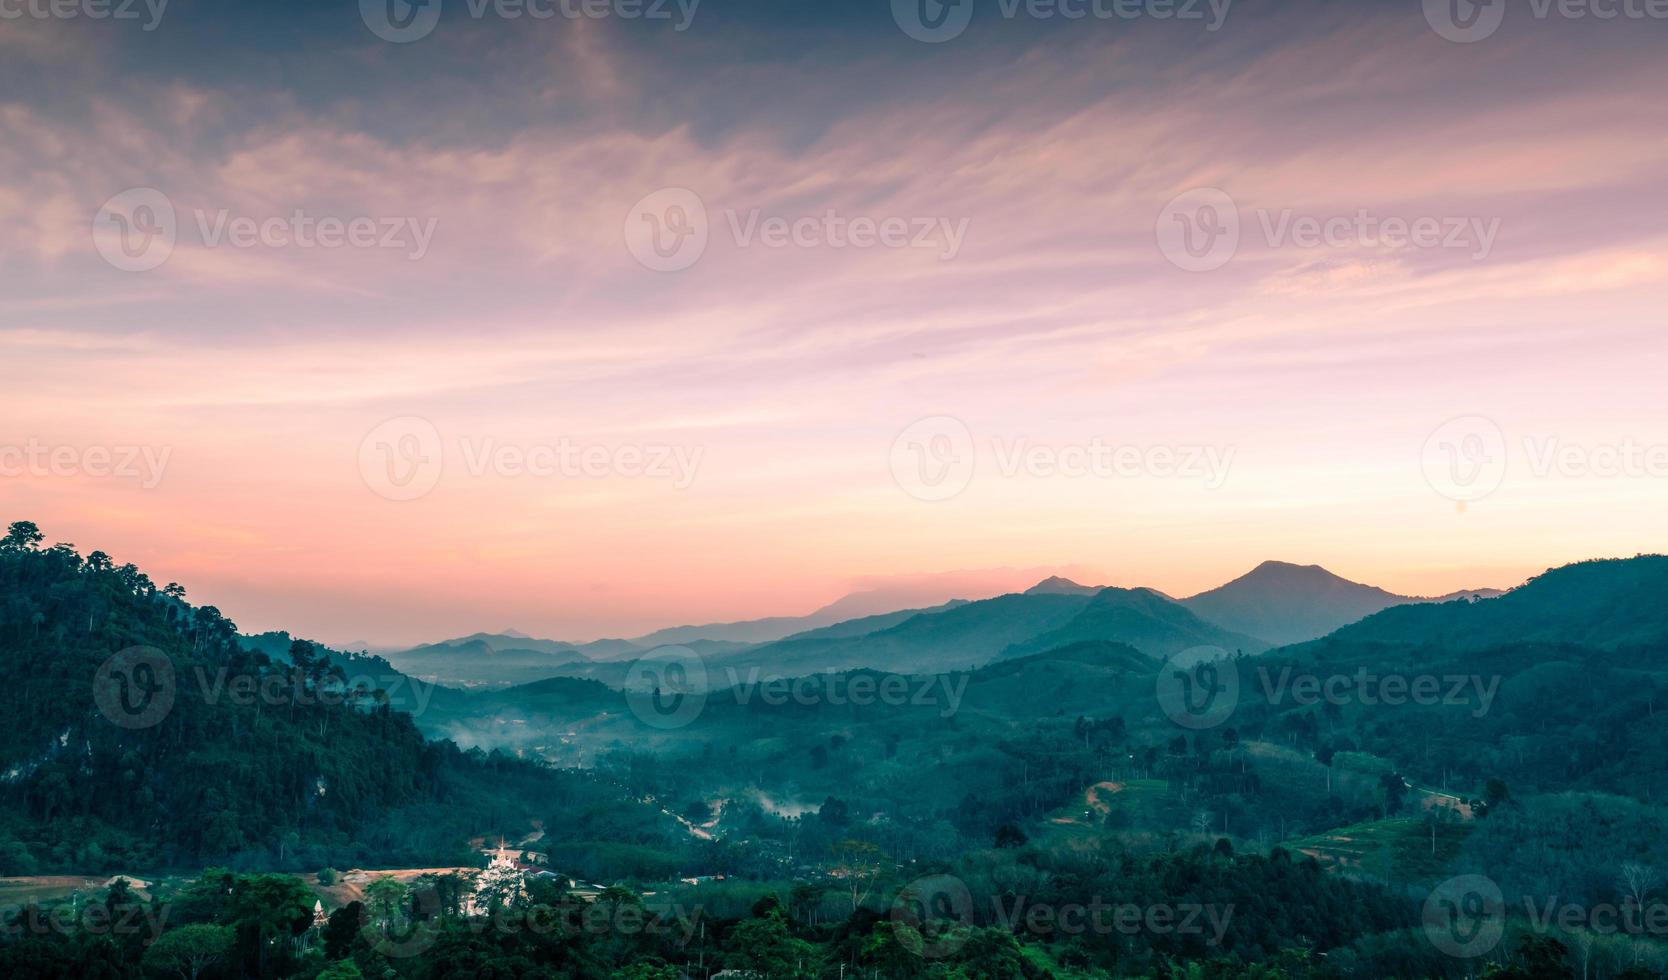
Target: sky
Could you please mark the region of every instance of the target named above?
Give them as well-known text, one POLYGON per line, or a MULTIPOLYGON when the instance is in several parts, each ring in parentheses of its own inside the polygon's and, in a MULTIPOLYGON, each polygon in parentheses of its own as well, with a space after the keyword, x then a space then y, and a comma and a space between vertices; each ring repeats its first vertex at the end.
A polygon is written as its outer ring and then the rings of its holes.
POLYGON ((1663 551, 1668 537, 1668 249, 1668 21, 1642 0, 1286 3, 1171 0, 852 0, 848 3, 599 0, 442 0, 264 4, 0 0, 0 521, 32 519, 54 540, 131 561, 251 630, 280 629, 328 641, 414 642, 504 627, 577 641, 687 623, 806 613, 858 588, 995 593, 1052 573, 1187 596, 1279 558, 1414 595, 1507 585, 1574 559, 1663 551))

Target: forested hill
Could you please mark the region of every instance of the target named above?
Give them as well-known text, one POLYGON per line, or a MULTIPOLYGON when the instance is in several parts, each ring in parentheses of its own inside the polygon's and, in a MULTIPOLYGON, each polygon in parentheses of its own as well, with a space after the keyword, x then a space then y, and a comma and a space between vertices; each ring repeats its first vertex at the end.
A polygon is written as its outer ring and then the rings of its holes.
POLYGON ((212 606, 192 606, 179 585, 158 586, 134 565, 118 565, 100 551, 82 557, 69 545, 44 546, 35 525, 19 522, 0 543, 0 747, 0 876, 62 869, 80 872, 198 867, 210 862, 269 869, 456 861, 471 835, 525 827, 528 817, 546 817, 560 801, 601 790, 583 776, 555 772, 501 756, 461 753, 451 742, 426 742, 409 715, 390 706, 374 673, 350 687, 342 667, 307 643, 293 643, 285 661, 242 649, 236 627, 212 606))
POLYGON ((1357 643, 1372 642, 1416 646, 1439 646, 1451 650, 1476 650, 1508 643, 1567 643, 1611 649, 1664 644, 1668 639, 1668 555, 1644 555, 1633 558, 1584 561, 1553 569, 1496 598, 1391 607, 1334 633, 1323 642, 1357 643))

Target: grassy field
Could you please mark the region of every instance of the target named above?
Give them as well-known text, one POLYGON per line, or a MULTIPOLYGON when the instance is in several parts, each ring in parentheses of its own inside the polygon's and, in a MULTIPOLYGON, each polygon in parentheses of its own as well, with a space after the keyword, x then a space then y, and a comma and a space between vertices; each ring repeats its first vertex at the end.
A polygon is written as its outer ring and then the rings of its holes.
POLYGON ((1424 817, 1410 816, 1361 823, 1320 834, 1290 840, 1283 846, 1313 856, 1323 864, 1336 869, 1399 882, 1433 882, 1449 876, 1448 868, 1472 827, 1466 822, 1437 823, 1433 850, 1431 825, 1424 817))
POLYGON ((1082 798, 1053 812, 1043 823, 1056 835, 1069 836, 1086 832, 1098 833, 1103 829, 1121 830, 1138 828, 1156 832, 1168 831, 1184 832, 1189 830, 1189 812, 1163 779, 1135 779, 1122 781, 1102 781, 1089 787, 1082 798))
MULTIPOLYGON (((112 880, 112 876, 47 875, 37 876, 0 878, 0 908, 33 903, 49 904, 59 902, 78 894, 84 897, 103 893, 112 880)), ((184 880, 176 878, 161 880, 120 875, 127 879, 134 894, 144 900, 159 886, 173 886, 184 880)))

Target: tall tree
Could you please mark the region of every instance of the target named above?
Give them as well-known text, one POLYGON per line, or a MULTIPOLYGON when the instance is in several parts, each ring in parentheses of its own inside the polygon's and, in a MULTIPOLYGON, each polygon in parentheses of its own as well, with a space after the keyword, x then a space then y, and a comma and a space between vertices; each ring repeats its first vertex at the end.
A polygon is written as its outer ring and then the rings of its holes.
POLYGON ((10 524, 6 536, 0 540, 0 548, 15 550, 35 550, 45 537, 34 522, 26 521, 17 521, 10 524))
POLYGON ((223 960, 231 950, 234 939, 231 927, 197 922, 166 932, 150 945, 143 955, 142 962, 146 968, 163 973, 176 973, 185 980, 195 980, 209 967, 223 960))

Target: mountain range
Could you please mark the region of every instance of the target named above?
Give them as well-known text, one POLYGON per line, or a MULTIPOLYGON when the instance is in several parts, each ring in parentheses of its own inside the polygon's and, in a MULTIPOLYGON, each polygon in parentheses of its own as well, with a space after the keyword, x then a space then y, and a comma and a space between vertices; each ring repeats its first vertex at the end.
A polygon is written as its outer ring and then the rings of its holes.
POLYGON ((1268 678, 1302 675, 1353 677, 1358 673, 1442 676, 1450 698, 1452 677, 1490 676, 1489 702, 1464 702, 1440 723, 1423 709, 1388 707, 1367 696, 1342 698, 1342 705, 1373 720, 1359 726, 1336 718, 1337 736, 1413 766, 1431 780, 1464 769, 1468 786, 1509 767, 1515 780, 1544 780, 1547 788, 1581 773, 1597 788, 1641 787, 1638 759, 1606 750, 1639 715, 1650 719, 1665 676, 1659 651, 1668 647, 1668 556, 1586 562, 1554 569, 1501 597, 1412 602, 1380 611, 1317 640, 1273 649, 1202 619, 1177 602, 1151 590, 1107 588, 1086 595, 1067 588, 1013 594, 920 613, 862 635, 806 635, 709 658, 700 729, 660 732, 620 708, 623 674, 554 677, 532 684, 438 700, 424 723, 429 732, 469 746, 496 747, 580 763, 628 739, 724 741, 739 745, 824 740, 829 725, 853 725, 848 706, 818 698, 783 703, 763 697, 759 686, 777 676, 800 676, 813 686, 836 683, 830 676, 886 672, 925 674, 948 690, 966 684, 964 708, 954 729, 983 714, 1000 730, 1021 720, 1063 715, 1173 734, 1152 694, 1162 661, 1193 646, 1222 647, 1255 658, 1239 668, 1243 703, 1234 725, 1283 740, 1321 717, 1268 678), (1536 759, 1555 755, 1498 751, 1503 736, 1537 731, 1554 721, 1594 743, 1566 774, 1550 774, 1536 759))
POLYGON ((1213 647, 1248 653, 1313 640, 1395 606, 1501 595, 1498 590, 1475 590, 1434 599, 1401 595, 1343 578, 1317 566, 1268 561, 1220 587, 1180 600, 1153 589, 1092 586, 1052 575, 1023 591, 971 601, 958 600, 916 608, 874 610, 897 594, 880 590, 853 594, 807 615, 664 629, 635 638, 576 643, 537 639, 514 630, 477 634, 386 654, 392 663, 424 679, 461 687, 507 686, 555 676, 595 679, 615 686, 624 682, 629 662, 660 646, 687 646, 708 660, 713 669, 737 676, 751 672, 777 676, 864 667, 921 672, 961 669, 1081 642, 1117 642, 1160 660, 1193 647, 1213 647))
MULTIPOLYGON (((1657 852, 1668 828, 1668 714, 1659 709, 1668 686, 1668 556, 1592 561, 1556 568, 1499 597, 1394 604, 1312 641, 1273 649, 1151 589, 1089 588, 1064 580, 993 598, 857 617, 758 645, 698 637, 710 667, 752 662, 820 672, 841 663, 935 673, 880 697, 894 679, 861 667, 770 689, 721 670, 686 720, 645 714, 645 700, 599 678, 628 664, 586 657, 576 646, 503 631, 410 650, 406 660, 595 672, 477 691, 418 690, 376 658, 321 650, 281 632, 244 636, 212 606, 192 606, 130 565, 83 559, 70 548, 0 547, 0 824, 0 875, 119 874, 164 883, 173 869, 469 868, 481 864, 481 841, 536 839, 551 868, 586 880, 646 887, 727 876, 738 883, 843 877, 844 842, 904 839, 895 862, 968 860, 950 871, 976 884, 1040 859, 1066 879, 1109 845, 1126 854, 1093 889, 1122 889, 1142 867, 1157 870, 1152 895, 1226 895, 1250 908, 1278 881, 1332 909, 1327 882, 1382 876, 1409 907, 1386 918, 1385 950, 1406 947, 1421 887, 1482 866, 1506 895, 1569 894, 1593 903, 1617 897, 1615 869, 1657 852), (1160 660, 1193 644, 1241 650, 1230 716, 1214 727, 1186 727, 1155 690, 1172 672, 1160 660), (1287 678, 1327 678, 1324 703, 1298 696, 1287 678), (1236 868, 1269 874, 1231 894, 1220 890, 1236 868), (1178 887, 1164 860, 1216 877, 1178 887)), ((1273 597, 1340 591, 1310 570, 1273 597)), ((218 870, 198 908, 217 908, 228 877, 218 870)), ((459 933, 442 947, 472 958, 477 936, 459 933)), ((1444 975, 1392 966, 1359 975, 1444 975)), ((297 936, 314 925, 308 900, 295 918, 297 936)), ((341 915, 334 931, 363 936, 356 918, 341 915)))
MULTIPOLYGON (((605 670, 625 673, 625 663, 587 659, 565 644, 510 634, 481 634, 422 649, 405 659, 479 660, 516 669, 554 663, 559 675, 495 691, 417 691, 374 658, 334 654, 280 633, 243 636, 211 606, 192 606, 155 586, 133 567, 86 562, 69 549, 0 548, 0 704, 9 719, 0 752, 9 762, 0 791, 31 863, 172 866, 228 859, 347 866, 378 860, 455 860, 460 840, 553 813, 632 805, 610 781, 474 753, 423 736, 454 736, 468 749, 502 747, 589 763, 646 730, 605 670), (178 681, 137 703, 163 705, 155 720, 128 720, 126 702, 86 691, 137 640, 165 661, 178 681), (221 675, 250 677, 285 703, 279 711, 213 689, 221 675), (153 829, 181 813, 208 814, 162 836, 153 829), (356 675, 368 675, 380 692, 348 693, 356 675), (598 672, 594 679, 559 676, 564 669, 598 672)), ((937 807, 956 807, 966 781, 993 770, 1015 725, 1082 719, 1066 742, 1090 748, 1096 730, 1142 732, 1140 751, 1154 753, 1174 735, 1152 694, 1159 660, 1190 646, 1208 644, 1258 655, 1249 673, 1393 671, 1497 678, 1480 710, 1437 703, 1403 711, 1366 698, 1348 699, 1338 720, 1250 683, 1234 728, 1274 745, 1323 735, 1411 770, 1413 779, 1475 787, 1498 775, 1518 790, 1576 788, 1649 797, 1665 790, 1658 723, 1668 631, 1668 556, 1588 561, 1556 568, 1499 597, 1392 605, 1311 642, 1258 653, 1260 639, 1227 628, 1152 590, 1049 588, 833 624, 766 644, 728 648, 706 639, 711 685, 744 688, 749 664, 770 675, 859 668, 941 673, 931 690, 959 699, 968 667, 967 711, 950 719, 948 701, 880 705, 860 753, 911 786, 940 751, 957 756, 955 778, 936 783, 937 807), (886 747, 893 734, 920 742, 891 764, 886 747), (986 737, 967 738, 963 726, 982 726, 986 737)), ((848 700, 773 701, 743 692, 711 700, 701 726, 666 733, 697 748, 720 732, 759 757, 711 755, 732 778, 752 780, 771 766, 797 795, 832 793, 844 769, 815 762, 842 746, 861 718, 848 700), (790 731, 792 746, 765 745, 790 731)), ((111 677, 138 682, 125 665, 111 677)), ((1310 571, 1295 582, 1327 582, 1310 571)))

